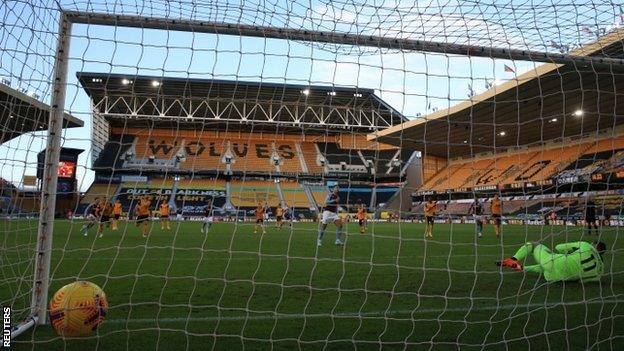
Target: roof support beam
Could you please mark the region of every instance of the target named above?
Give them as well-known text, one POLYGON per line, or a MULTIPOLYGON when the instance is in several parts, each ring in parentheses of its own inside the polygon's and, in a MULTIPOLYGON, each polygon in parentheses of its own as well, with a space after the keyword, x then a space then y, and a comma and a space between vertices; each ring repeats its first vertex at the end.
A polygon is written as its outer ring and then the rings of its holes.
POLYGON ((303 125, 307 126, 324 125, 348 129, 356 128, 383 129, 391 126, 376 109, 353 108, 348 106, 336 106, 330 107, 315 105, 309 105, 302 109, 298 103, 289 103, 265 101, 251 101, 226 99, 204 98, 187 99, 165 98, 157 100, 151 97, 125 96, 111 96, 105 95, 99 100, 93 100, 94 113, 98 111, 107 118, 132 118, 141 119, 157 117, 161 121, 204 122, 225 121, 235 123, 240 123, 248 121, 255 123, 303 125))

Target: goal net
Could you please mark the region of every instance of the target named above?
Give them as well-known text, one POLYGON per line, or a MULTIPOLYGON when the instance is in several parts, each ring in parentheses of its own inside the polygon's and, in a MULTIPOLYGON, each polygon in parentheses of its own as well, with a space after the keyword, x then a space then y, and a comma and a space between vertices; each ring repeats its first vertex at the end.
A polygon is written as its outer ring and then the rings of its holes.
POLYGON ((624 109, 620 103, 624 79, 624 7, 608 2, 546 3, 303 1, 278 2, 126 1, 15 1, 5 1, 0 8, 0 122, 0 299, 5 319, 5 343, 24 349, 395 349, 610 349, 623 349, 621 262, 624 188, 624 109), (63 338, 50 326, 47 308, 53 293, 69 283, 86 280, 99 285, 110 303, 104 322, 86 338, 63 338))

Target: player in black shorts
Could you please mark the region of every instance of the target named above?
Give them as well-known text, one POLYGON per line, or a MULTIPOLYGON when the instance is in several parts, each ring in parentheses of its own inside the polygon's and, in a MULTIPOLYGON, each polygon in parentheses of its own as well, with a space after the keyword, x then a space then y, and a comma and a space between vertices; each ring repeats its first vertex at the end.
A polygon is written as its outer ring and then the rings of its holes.
POLYGON ((267 210, 268 205, 262 205, 262 203, 258 203, 258 205, 255 210, 255 219, 256 219, 254 227, 254 234, 257 234, 259 226, 262 230, 262 234, 266 234, 266 229, 264 223, 264 217, 267 210))
POLYGON ((292 227, 294 218, 293 210, 290 208, 288 206, 285 202, 283 205, 284 212, 283 210, 283 220, 287 222, 288 222, 289 226, 292 227))
POLYGON ((483 206, 481 202, 478 198, 475 197, 474 201, 470 208, 470 214, 472 214, 475 221, 475 230, 478 237, 482 236, 483 225, 483 221, 482 217, 483 213, 483 206))
POLYGON ((81 231, 86 237, 89 229, 94 226, 99 216, 100 212, 99 208, 100 204, 99 198, 95 198, 94 202, 89 205, 88 206, 85 212, 85 216, 86 222, 82 225, 81 231))
POLYGON ((100 238, 103 237, 104 226, 109 225, 110 227, 110 222, 113 210, 113 206, 111 203, 107 202, 102 202, 100 206, 100 216, 99 220, 98 233, 100 238))
POLYGON ((363 204, 361 199, 358 199, 356 206, 356 218, 358 219, 358 223, 359 229, 360 234, 364 234, 366 230, 367 215, 366 210, 366 206, 363 204))
POLYGON ((151 211, 151 202, 148 196, 143 196, 139 201, 137 205, 135 210, 136 214, 136 223, 137 227, 141 227, 143 237, 147 237, 149 230, 149 222, 151 211))
POLYGON ((284 215, 285 210, 279 202, 276 208, 276 226, 279 230, 280 229, 282 228, 284 215))

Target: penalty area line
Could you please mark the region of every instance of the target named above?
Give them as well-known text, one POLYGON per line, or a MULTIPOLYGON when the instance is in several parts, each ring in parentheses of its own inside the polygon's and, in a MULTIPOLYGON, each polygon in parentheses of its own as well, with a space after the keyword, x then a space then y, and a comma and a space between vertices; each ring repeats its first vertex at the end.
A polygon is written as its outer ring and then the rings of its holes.
POLYGON ((400 310, 360 312, 344 312, 332 314, 323 313, 315 314, 288 314, 284 313, 266 314, 260 314, 252 312, 250 316, 226 316, 186 317, 142 318, 120 319, 105 320, 107 324, 132 324, 151 323, 156 322, 161 323, 184 322, 206 322, 229 321, 237 321, 252 320, 256 321, 269 320, 288 320, 307 319, 330 318, 355 318, 378 317, 390 317, 400 315, 412 315, 453 312, 472 312, 506 310, 517 309, 544 308, 563 307, 581 305, 608 305, 624 303, 624 300, 618 299, 611 299, 607 300, 577 301, 566 302, 544 303, 518 304, 508 304, 497 306, 462 307, 452 308, 426 308, 415 310, 400 310))

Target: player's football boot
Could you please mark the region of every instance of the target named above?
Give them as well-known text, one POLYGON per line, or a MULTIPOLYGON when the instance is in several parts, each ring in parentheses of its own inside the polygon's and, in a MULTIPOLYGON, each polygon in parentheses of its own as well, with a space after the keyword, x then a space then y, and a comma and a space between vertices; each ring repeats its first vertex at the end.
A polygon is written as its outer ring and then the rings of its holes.
POLYGON ((523 270, 522 265, 516 260, 512 258, 507 258, 503 260, 495 263, 498 264, 496 265, 514 269, 515 271, 522 272, 523 270))

